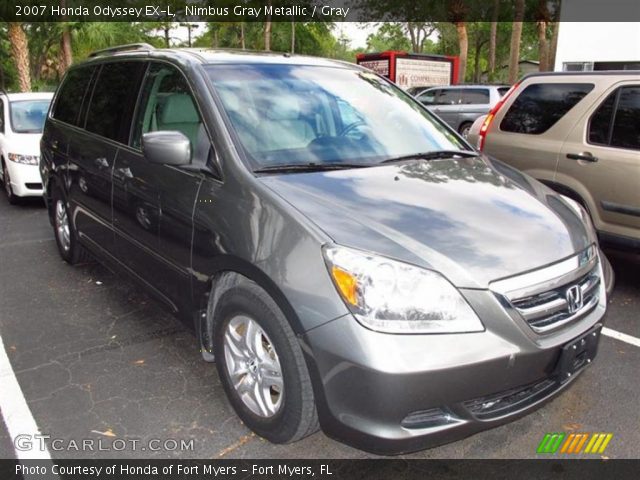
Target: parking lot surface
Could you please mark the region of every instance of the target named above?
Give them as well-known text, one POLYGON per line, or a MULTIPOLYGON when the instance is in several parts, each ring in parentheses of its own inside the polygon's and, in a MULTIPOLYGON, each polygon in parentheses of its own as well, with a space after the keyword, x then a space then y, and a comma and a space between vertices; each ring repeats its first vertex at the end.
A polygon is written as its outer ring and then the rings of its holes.
MULTIPOLYGON (((214 366, 201 361, 194 335, 138 288, 97 263, 71 267, 60 259, 42 201, 34 200, 12 207, 0 196, 0 334, 12 368, 39 429, 50 436, 49 449, 54 458, 369 458, 367 453, 340 444, 319 433, 292 445, 273 445, 250 433, 235 415, 225 397, 214 366), (78 447, 83 440, 93 440, 94 450, 78 447)), ((565 393, 532 414, 510 424, 480 433, 459 442, 405 456, 411 458, 535 458, 537 446, 547 432, 608 432, 614 435, 604 455, 610 458, 640 458, 640 381, 640 347, 603 335, 597 359, 565 393)), ((607 250, 618 281, 610 302, 606 327, 640 338, 640 257, 607 250)), ((0 458, 15 458, 11 435, 0 421, 0 458)))

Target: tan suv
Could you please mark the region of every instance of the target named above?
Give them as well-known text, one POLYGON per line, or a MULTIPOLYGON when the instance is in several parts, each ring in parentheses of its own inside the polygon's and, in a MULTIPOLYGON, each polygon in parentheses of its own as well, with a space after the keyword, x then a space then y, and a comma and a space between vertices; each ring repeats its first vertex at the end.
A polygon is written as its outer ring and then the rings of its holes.
POLYGON ((587 209, 603 241, 640 250, 640 71, 621 72, 551 73, 532 74, 523 78, 483 120, 476 121, 469 136, 469 141, 488 154, 528 173, 561 193, 578 201, 587 209))

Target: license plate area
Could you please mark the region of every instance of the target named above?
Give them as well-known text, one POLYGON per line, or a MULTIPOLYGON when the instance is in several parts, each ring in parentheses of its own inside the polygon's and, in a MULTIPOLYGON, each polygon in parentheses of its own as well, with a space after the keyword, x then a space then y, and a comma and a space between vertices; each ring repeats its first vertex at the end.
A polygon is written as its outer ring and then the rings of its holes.
POLYGON ((583 368, 591 363, 596 356, 601 332, 602 325, 598 324, 584 334, 565 345, 562 349, 558 364, 558 377, 561 383, 564 383, 583 368))

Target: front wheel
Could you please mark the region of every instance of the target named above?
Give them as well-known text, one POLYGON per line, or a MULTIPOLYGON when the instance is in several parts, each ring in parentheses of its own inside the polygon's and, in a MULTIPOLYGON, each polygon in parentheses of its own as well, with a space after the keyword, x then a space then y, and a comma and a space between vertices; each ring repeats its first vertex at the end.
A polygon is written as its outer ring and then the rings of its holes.
POLYGON ((14 194, 11 186, 11 182, 9 172, 5 162, 2 160, 3 178, 3 182, 5 190, 9 203, 13 205, 17 204, 19 198, 14 194))
POLYGON ((318 423, 311 383, 301 349, 291 328, 284 315, 272 298, 254 282, 244 279, 222 294, 215 309, 214 348, 219 376, 226 393, 234 409, 246 426, 261 436, 275 443, 290 443, 301 439, 317 430, 318 423))
POLYGON ((462 137, 466 139, 467 139, 472 125, 472 123, 468 122, 466 122, 459 127, 459 132, 462 137))

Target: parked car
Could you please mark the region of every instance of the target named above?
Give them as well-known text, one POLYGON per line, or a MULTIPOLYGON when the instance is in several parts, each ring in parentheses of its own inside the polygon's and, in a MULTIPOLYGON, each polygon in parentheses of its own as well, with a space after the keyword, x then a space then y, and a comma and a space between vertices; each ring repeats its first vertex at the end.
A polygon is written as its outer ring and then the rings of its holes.
POLYGON ((523 416, 566 389, 595 356, 613 276, 581 207, 507 165, 479 155, 427 110, 387 80, 357 66, 321 59, 286 55, 155 49, 148 46, 129 46, 95 54, 91 59, 70 68, 57 92, 42 138, 41 170, 50 217, 61 257, 73 265, 89 253, 138 282, 195 330, 205 360, 214 360, 225 392, 241 420, 256 433, 278 444, 298 440, 322 427, 331 437, 377 453, 402 453, 451 441, 523 416))
POLYGON ((602 240, 608 243, 640 251, 640 70, 615 72, 551 73, 533 74, 525 77, 504 100, 504 104, 496 107, 481 124, 474 125, 470 140, 485 152, 531 175, 561 193, 572 198, 586 208, 602 240))
POLYGON ((418 86, 414 87, 411 87, 406 89, 406 92, 411 95, 414 96, 418 95, 420 93, 425 90, 429 88, 430 87, 422 86, 418 86))
POLYGON ((0 92, 0 160, 1 166, 0 173, 6 194, 10 203, 16 203, 19 197, 42 196, 42 185, 38 168, 39 158, 39 144, 44 123, 53 93, 10 93, 0 92))
POLYGON ((431 111, 437 115, 465 138, 473 122, 480 116, 489 112, 508 90, 509 86, 463 85, 436 87, 424 90, 415 97, 431 111))

